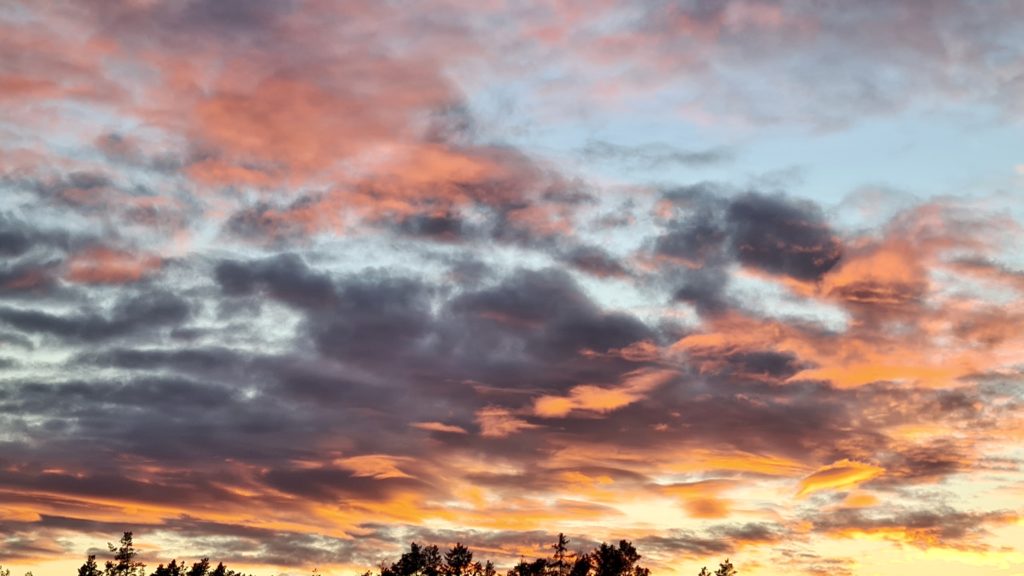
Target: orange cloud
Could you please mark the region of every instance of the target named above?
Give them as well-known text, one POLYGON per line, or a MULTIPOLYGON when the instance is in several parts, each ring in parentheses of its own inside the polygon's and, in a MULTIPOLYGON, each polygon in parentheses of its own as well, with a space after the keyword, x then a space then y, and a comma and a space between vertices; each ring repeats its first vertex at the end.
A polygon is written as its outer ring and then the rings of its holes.
POLYGON ((398 478, 412 478, 412 476, 399 469, 397 464, 410 461, 406 459, 382 454, 371 454, 352 457, 336 460, 337 464, 352 471, 355 476, 370 477, 377 479, 398 478))
POLYGON ((803 479, 800 484, 796 497, 804 497, 816 492, 826 490, 841 490, 855 486, 881 476, 885 472, 884 468, 865 463, 844 459, 823 467, 803 479))
POLYGON ((505 437, 523 430, 537 428, 538 426, 516 417, 507 409, 495 406, 490 406, 476 411, 476 420, 481 428, 481 435, 487 437, 505 437))
POLYGON ((410 425, 413 427, 419 429, 428 431, 452 433, 465 434, 468 432, 463 428, 455 425, 445 424, 441 422, 417 422, 410 425))
POLYGON ((731 480, 720 480, 716 479, 694 482, 659 486, 659 491, 680 498, 684 508, 692 518, 708 519, 725 518, 730 514, 732 501, 718 497, 722 492, 738 487, 738 482, 731 480))
POLYGON ((843 508, 869 508, 881 503, 878 497, 868 492, 858 491, 853 491, 846 496, 840 505, 843 508))
POLYGON ((602 414, 621 408, 640 400, 650 391, 666 383, 679 373, 673 370, 644 370, 630 372, 618 387, 603 387, 586 384, 573 387, 567 396, 546 395, 535 399, 533 410, 536 415, 549 418, 563 417, 574 411, 588 412, 602 414))
POLYGON ((74 254, 67 263, 67 271, 64 278, 72 282, 90 284, 119 284, 135 282, 152 272, 161 268, 162 260, 155 256, 138 254, 101 247, 96 247, 74 254))

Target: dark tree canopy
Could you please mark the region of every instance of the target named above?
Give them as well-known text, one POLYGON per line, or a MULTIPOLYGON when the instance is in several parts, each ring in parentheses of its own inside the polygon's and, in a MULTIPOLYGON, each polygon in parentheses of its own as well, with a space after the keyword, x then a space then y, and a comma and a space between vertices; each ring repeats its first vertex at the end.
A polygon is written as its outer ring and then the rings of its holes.
POLYGON ((436 545, 422 546, 414 541, 410 546, 410 550, 402 555, 398 561, 386 567, 381 567, 381 576, 441 576, 443 568, 442 557, 436 545))
POLYGON ((603 543, 592 553, 595 576, 649 576, 649 570, 639 565, 640 555, 632 544, 625 540, 620 540, 618 547, 616 547, 603 543))
POLYGON ((569 576, 587 576, 591 569, 591 559, 590 554, 580 554, 575 560, 572 565, 569 576))

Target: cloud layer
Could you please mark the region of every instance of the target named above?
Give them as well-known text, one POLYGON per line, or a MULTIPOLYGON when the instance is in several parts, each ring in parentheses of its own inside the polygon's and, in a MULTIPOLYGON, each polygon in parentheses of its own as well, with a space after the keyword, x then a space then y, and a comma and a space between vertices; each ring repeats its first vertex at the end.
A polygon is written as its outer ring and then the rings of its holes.
POLYGON ((1024 270, 1019 178, 983 193, 893 192, 871 207, 843 194, 887 175, 858 175, 842 190, 817 193, 770 171, 789 168, 773 156, 746 158, 743 146, 795 130, 808 141, 902 114, 925 113, 958 121, 961 109, 982 110, 1004 124, 1021 121, 1022 5, 1012 2, 701 2, 496 4, 193 0, 187 2, 21 3, 0 12, 0 226, 0 558, 13 567, 62 570, 125 529, 134 529, 148 562, 204 553, 262 573, 361 570, 397 555, 412 538, 446 545, 460 540, 503 565, 544 550, 563 531, 582 549, 602 540, 631 539, 656 572, 690 573, 732 554, 747 575, 901 573, 888 559, 919 553, 921 561, 1008 575, 1020 567, 1024 369, 1024 270), (678 129, 679 143, 658 133, 657 122, 678 129), (720 132, 731 138, 700 142, 687 135, 720 132))

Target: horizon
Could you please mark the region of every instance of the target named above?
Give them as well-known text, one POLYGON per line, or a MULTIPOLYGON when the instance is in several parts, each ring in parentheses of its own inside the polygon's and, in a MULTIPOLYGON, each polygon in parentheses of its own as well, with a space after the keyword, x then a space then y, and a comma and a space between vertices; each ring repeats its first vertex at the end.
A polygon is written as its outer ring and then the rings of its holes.
POLYGON ((602 542, 632 541, 655 576, 689 576, 730 557, 742 576, 1024 575, 1024 1, 526 0, 396 2, 388 0, 17 0, 0 5, 0 563, 15 576, 73 575, 88 553, 132 530, 148 570, 171 559, 208 557, 255 576, 352 575, 400 556, 412 540, 447 547, 458 541, 501 566, 540 556, 559 533, 588 551, 602 542))

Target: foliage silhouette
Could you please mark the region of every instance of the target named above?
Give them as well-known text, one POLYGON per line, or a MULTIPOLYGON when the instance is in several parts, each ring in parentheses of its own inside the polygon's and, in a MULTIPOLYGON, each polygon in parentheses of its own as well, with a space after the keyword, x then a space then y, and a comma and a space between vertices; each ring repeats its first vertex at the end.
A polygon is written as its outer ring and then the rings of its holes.
POLYGON ((553 552, 552 560, 548 562, 548 567, 547 576, 568 576, 571 568, 570 559, 568 548, 569 539, 562 533, 559 532, 557 542, 552 546, 553 552))
MULTIPOLYGON (((138 554, 135 549, 131 531, 125 531, 118 545, 108 544, 109 551, 114 554, 113 560, 106 562, 105 567, 102 571, 98 568, 95 555, 88 555, 86 561, 78 570, 78 576, 146 576, 145 565, 138 558, 138 554)), ((185 563, 172 559, 167 565, 161 564, 148 576, 246 576, 241 573, 227 568, 223 563, 218 563, 217 567, 211 570, 209 558, 202 558, 187 569, 185 563)))
MULTIPOLYGON (((640 564, 641 556, 631 542, 621 539, 616 546, 604 542, 590 552, 569 553, 569 538, 560 533, 555 544, 551 545, 552 556, 531 561, 523 559, 506 571, 505 576, 650 576, 650 570, 640 564)), ((378 576, 497 576, 495 565, 489 560, 483 563, 474 560, 474 553, 460 541, 442 554, 437 545, 428 545, 412 542, 408 550, 392 563, 380 563, 378 576)), ((135 549, 131 531, 125 531, 118 545, 107 544, 114 560, 107 561, 102 572, 98 567, 95 555, 89 555, 78 571, 78 576, 146 576, 145 564, 141 562, 135 549)), ((204 557, 186 569, 186 564, 175 559, 166 564, 161 564, 147 576, 246 576, 228 568, 222 562, 212 569, 210 559, 204 557)), ((712 575, 705 566, 697 576, 737 576, 737 571, 727 558, 712 575)), ((10 572, 0 567, 0 576, 10 576, 10 572)), ((360 576, 374 576, 370 570, 360 576)), ((314 576, 319 572, 314 568, 314 576)))
POLYGON ((113 561, 106 561, 104 572, 104 576, 145 576, 145 564, 137 559, 137 552, 134 547, 131 530, 123 533, 118 545, 108 543, 108 547, 111 553, 115 553, 113 561))
POLYGON ((94 555, 87 555, 87 561, 78 569, 78 576, 101 576, 101 572, 95 560, 96 556, 94 555))
POLYGON ((568 576, 586 576, 589 574, 591 567, 591 560, 589 554, 581 554, 576 557, 568 576))
POLYGON ((444 572, 445 576, 464 576, 470 573, 473 566, 473 553, 465 546, 460 543, 456 543, 456 545, 444 554, 444 572))
POLYGON ((592 553, 595 576, 649 576, 649 569, 639 566, 637 563, 641 557, 632 544, 625 540, 621 540, 617 548, 613 546, 603 543, 592 553))
POLYGON ((714 576, 736 576, 737 572, 728 558, 722 563, 720 564, 719 568, 715 571, 714 576))
POLYGON ((410 546, 409 552, 403 553, 398 561, 386 567, 382 566, 380 572, 380 576, 440 576, 442 572, 442 558, 437 545, 422 546, 413 541, 410 546))

